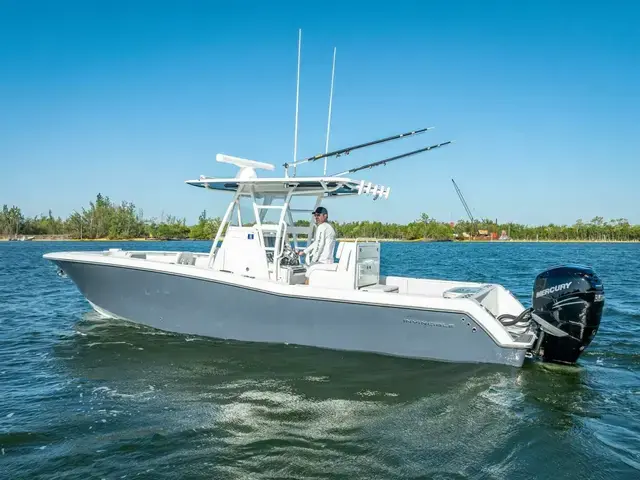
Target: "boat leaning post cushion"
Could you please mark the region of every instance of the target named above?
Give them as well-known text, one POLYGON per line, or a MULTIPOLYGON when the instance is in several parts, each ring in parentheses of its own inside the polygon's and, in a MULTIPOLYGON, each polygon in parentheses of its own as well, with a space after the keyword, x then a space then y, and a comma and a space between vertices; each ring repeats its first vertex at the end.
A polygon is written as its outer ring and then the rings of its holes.
POLYGON ((337 175, 260 177, 257 170, 273 171, 273 165, 223 154, 217 155, 216 160, 239 168, 233 177, 202 177, 185 183, 210 191, 230 193, 231 198, 208 253, 175 251, 132 251, 114 250, 46 253, 44 257, 56 264, 76 285, 92 307, 102 315, 123 319, 167 331, 249 342, 275 342, 441 361, 505 364, 520 367, 528 359, 574 364, 594 337, 599 327, 604 299, 603 283, 591 268, 578 266, 560 267, 541 273, 535 280, 531 307, 527 308, 503 286, 495 283, 439 280, 381 274, 381 244, 377 241, 338 242, 335 264, 321 268, 302 265, 296 251, 314 235, 314 224, 295 220, 310 220, 311 209, 296 204, 312 199, 317 208, 324 200, 363 196, 388 200, 391 188, 346 176, 451 143, 446 142, 348 170, 337 175))

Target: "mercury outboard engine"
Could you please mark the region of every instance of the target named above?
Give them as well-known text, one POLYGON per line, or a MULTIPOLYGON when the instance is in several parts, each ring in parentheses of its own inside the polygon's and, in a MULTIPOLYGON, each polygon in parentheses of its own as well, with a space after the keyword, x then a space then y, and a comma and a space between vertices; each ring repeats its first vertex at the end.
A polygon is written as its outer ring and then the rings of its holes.
POLYGON ((574 364, 583 351, 591 342, 595 336, 600 324, 604 303, 604 288, 601 280, 591 268, 578 265, 554 267, 538 275, 534 284, 531 314, 532 320, 540 327, 539 338, 534 353, 545 361, 574 364))

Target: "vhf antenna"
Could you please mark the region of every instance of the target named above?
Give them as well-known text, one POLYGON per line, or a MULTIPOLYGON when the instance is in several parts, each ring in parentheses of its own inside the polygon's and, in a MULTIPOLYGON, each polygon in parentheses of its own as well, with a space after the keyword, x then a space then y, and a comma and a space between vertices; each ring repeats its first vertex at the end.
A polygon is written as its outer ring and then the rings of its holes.
MULTIPOLYGON (((301 35, 302 37, 301 29, 299 29, 298 48, 297 78, 296 87, 296 105, 295 116, 294 139, 294 148, 293 157, 294 177, 296 174, 296 166, 297 150, 298 128, 299 97, 299 91, 300 69, 301 45, 301 35)), ((285 171, 285 176, 288 177, 288 165, 285 171)))
MULTIPOLYGON (((336 47, 334 47, 333 59, 332 70, 331 82, 330 93, 329 106, 328 117, 326 138, 325 149, 325 155, 328 151, 331 119, 332 105, 333 92, 334 82, 335 69, 336 51, 336 47)), ((327 172, 327 161, 328 157, 325 157, 323 175, 326 176, 327 172)))

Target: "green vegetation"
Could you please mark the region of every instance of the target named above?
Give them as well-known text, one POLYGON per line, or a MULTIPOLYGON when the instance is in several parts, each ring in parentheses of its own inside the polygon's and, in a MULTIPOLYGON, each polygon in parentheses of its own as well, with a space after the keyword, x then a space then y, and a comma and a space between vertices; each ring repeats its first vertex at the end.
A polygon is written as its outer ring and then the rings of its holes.
MULTIPOLYGON (((195 225, 187 226, 186 221, 169 215, 159 221, 155 219, 145 219, 141 210, 137 210, 134 204, 126 202, 115 204, 107 197, 98 194, 95 201, 89 203, 89 207, 73 213, 66 219, 53 216, 50 210, 47 215, 25 218, 18 207, 4 205, 0 214, 0 235, 12 237, 24 235, 61 236, 77 239, 125 239, 140 238, 212 240, 219 227, 221 218, 209 218, 204 210, 195 225)), ((498 235, 505 231, 512 240, 603 241, 640 241, 640 225, 630 225, 626 219, 617 219, 606 221, 601 217, 595 217, 589 223, 579 219, 571 226, 562 225, 530 226, 515 223, 499 224, 489 219, 477 220, 476 230, 498 235)), ((467 221, 459 221, 453 226, 448 223, 438 221, 423 213, 420 218, 406 225, 367 221, 339 223, 332 222, 339 238, 368 238, 410 240, 451 240, 457 238, 464 238, 464 234, 474 232, 473 225, 467 221)), ((308 225, 308 221, 298 221, 298 225, 308 225)))
MULTIPOLYGON (((487 232, 487 238, 492 234, 499 237, 503 231, 513 240, 570 241, 640 241, 640 225, 630 225, 626 219, 617 219, 606 222, 602 217, 596 217, 587 223, 580 219, 571 226, 551 224, 543 226, 531 226, 513 223, 500 224, 493 220, 485 219, 477 220, 476 225, 477 230, 487 232)), ((419 239, 442 240, 463 239, 465 235, 474 232, 473 224, 469 221, 461 220, 455 223, 453 227, 448 223, 436 220, 423 213, 420 219, 406 225, 392 224, 386 224, 366 221, 335 224, 338 236, 345 238, 368 237, 383 239, 396 239, 415 240, 419 239)))
POLYGON ((75 211, 65 220, 53 216, 50 210, 47 216, 37 216, 32 218, 24 217, 18 207, 9 208, 5 205, 0 213, 0 234, 7 236, 28 235, 66 236, 76 239, 121 239, 142 238, 165 239, 211 239, 217 230, 220 219, 208 219, 204 211, 197 225, 187 226, 184 219, 179 219, 170 215, 158 222, 154 219, 145 219, 141 210, 136 210, 135 205, 126 201, 116 205, 107 197, 98 194, 94 203, 90 201, 88 209, 82 208, 80 213, 75 211))

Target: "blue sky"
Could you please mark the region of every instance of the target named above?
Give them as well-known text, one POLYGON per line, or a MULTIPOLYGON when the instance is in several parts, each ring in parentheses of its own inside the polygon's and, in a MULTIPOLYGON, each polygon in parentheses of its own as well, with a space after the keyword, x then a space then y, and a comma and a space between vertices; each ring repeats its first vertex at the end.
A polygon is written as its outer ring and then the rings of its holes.
MULTIPOLYGON (((525 223, 567 223, 600 215, 640 223, 640 7, 633 2, 454 2, 448 1, 394 2, 254 2, 30 2, 1 0, 0 13, 0 204, 17 204, 28 215, 48 212, 63 216, 86 205, 99 191, 116 201, 133 201, 147 217, 173 214, 194 222, 205 207, 211 215, 222 215, 229 197, 186 186, 183 181, 200 175, 231 176, 235 168, 215 162, 217 152, 273 163, 279 167, 292 159, 298 28, 302 28, 302 51, 298 157, 323 152, 333 49, 338 47, 330 148, 337 148, 427 126, 436 126, 432 132, 330 161, 331 172, 451 139, 454 145, 355 175, 393 188, 389 200, 361 198, 329 203, 332 219, 407 222, 425 212, 443 221, 466 217, 450 179, 455 178, 476 216, 525 223)), ((309 174, 321 173, 320 161, 303 171, 309 174)))

